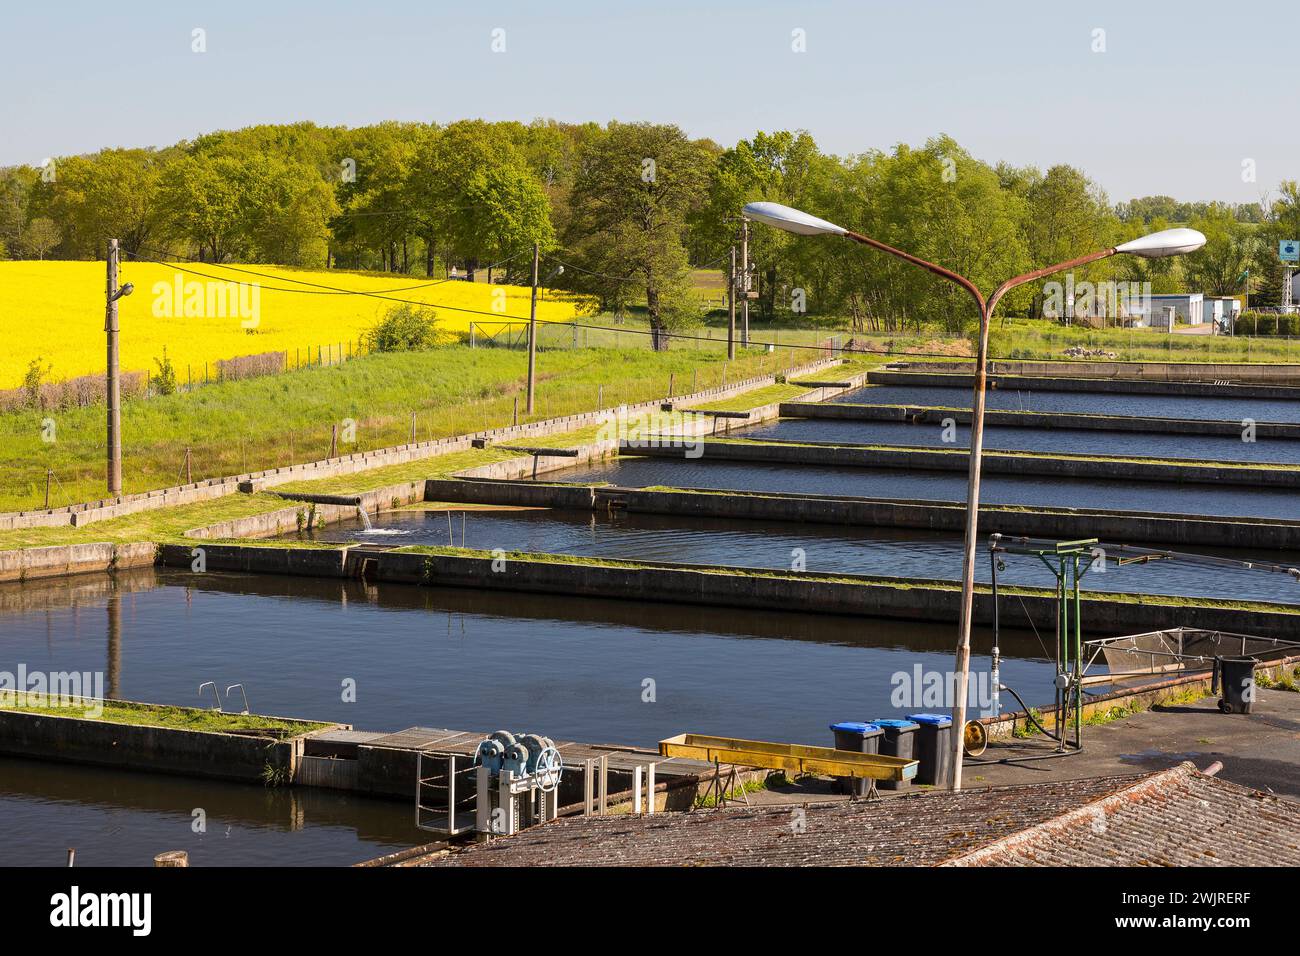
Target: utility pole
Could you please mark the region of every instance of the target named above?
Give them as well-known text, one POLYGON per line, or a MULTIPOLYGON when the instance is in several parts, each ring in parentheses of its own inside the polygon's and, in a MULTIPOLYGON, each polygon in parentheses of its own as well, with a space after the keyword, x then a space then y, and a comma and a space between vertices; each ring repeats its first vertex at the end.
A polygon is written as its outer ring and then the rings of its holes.
POLYGON ((532 278, 532 285, 528 334, 527 392, 526 413, 531 416, 534 412, 535 394, 536 341, 536 316, 539 276, 539 245, 536 241, 533 245, 532 278))
POLYGON ((742 273, 742 313, 741 342, 744 347, 748 347, 750 343, 749 315, 750 265, 748 253, 749 231, 750 221, 746 218, 742 218, 742 273))
POLYGON ((733 243, 730 252, 730 264, 728 282, 728 360, 734 360, 736 356, 736 316, 735 303, 736 281, 736 249, 733 243))
POLYGON ((118 300, 119 296, 118 282, 119 248, 117 239, 108 239, 107 260, 106 303, 107 365, 106 399, 107 405, 107 478, 108 494, 112 497, 120 497, 122 489, 121 474, 120 386, 118 300))

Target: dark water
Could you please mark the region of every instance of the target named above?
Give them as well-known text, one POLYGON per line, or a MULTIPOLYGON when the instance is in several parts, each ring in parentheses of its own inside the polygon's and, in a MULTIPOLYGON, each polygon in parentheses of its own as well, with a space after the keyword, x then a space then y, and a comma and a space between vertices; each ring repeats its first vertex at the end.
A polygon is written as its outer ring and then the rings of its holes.
MULTIPOLYGON (((257 576, 148 571, 119 574, 117 588, 102 578, 0 589, 0 669, 103 671, 111 697, 196 706, 200 682, 245 683, 255 712, 346 722, 371 731, 422 725, 472 730, 514 727, 565 739, 647 744, 683 731, 827 744, 829 721, 898 714, 890 700, 892 675, 951 668, 955 627, 858 618, 466 591, 257 576), (342 681, 356 681, 357 702, 342 701, 342 681), (646 679, 654 680, 654 703, 643 700, 646 679)), ((191 849, 200 863, 348 863, 422 841, 404 825, 408 806, 322 794, 271 794, 263 788, 0 759, 0 821, 5 822, 5 862, 60 863, 68 845, 85 849, 84 862, 146 863, 162 849, 191 849), (209 830, 202 840, 185 836, 195 807, 208 810, 209 830)), ((1033 633, 1004 632, 1004 679, 1030 701, 1051 700, 1050 667, 1033 633)), ((974 634, 976 680, 988 668, 989 633, 974 634)))
MULTIPOLYGON (((1176 396, 1094 392, 1024 391, 992 388, 987 394, 987 407, 991 409, 1086 413, 1149 417, 1209 419, 1237 421, 1249 418, 1257 422, 1281 422, 1300 423, 1300 401, 1217 397, 1176 396)), ((882 385, 865 387, 833 397, 830 401, 866 404, 901 404, 969 408, 972 396, 970 387, 960 388, 882 385)))
POLYGON ((301 788, 270 790, 259 786, 6 758, 0 758, 0 820, 6 830, 1 865, 64 866, 68 848, 75 848, 77 866, 133 865, 150 866, 154 855, 168 849, 186 849, 192 866, 219 865, 347 865, 430 840, 430 835, 412 827, 412 810, 402 803, 361 799, 328 790, 301 788), (205 832, 194 833, 195 810, 205 813, 205 832))
MULTIPOLYGON (((569 482, 602 481, 636 488, 661 485, 685 488, 724 489, 919 500, 966 501, 965 473, 841 467, 804 466, 709 460, 707 456, 699 459, 627 458, 596 466, 556 472, 547 478, 569 482)), ((1294 491, 1227 486, 1055 479, 996 475, 984 475, 981 502, 1118 511, 1300 519, 1300 498, 1294 491)))
MULTIPOLYGON (((357 521, 331 525, 313 535, 318 541, 391 540, 406 544, 462 545, 477 549, 557 553, 620 559, 787 569, 801 556, 807 571, 960 580, 962 540, 959 535, 920 531, 694 518, 624 513, 593 513, 558 510, 471 510, 453 512, 449 528, 447 511, 382 513, 372 519, 378 529, 398 536, 368 535, 357 521)), ((1085 580, 1089 590, 1165 594, 1300 603, 1300 584, 1284 573, 1201 565, 1181 560, 1120 567, 1108 562, 1104 573, 1091 573, 1085 580)), ((1036 557, 1008 555, 1001 582, 1052 588, 1056 579, 1036 557)), ((1270 562, 1300 567, 1300 555, 1270 554, 1270 562)), ((977 566, 978 580, 988 581, 990 571, 985 555, 977 566)), ((1259 557, 1218 550, 1217 555, 1243 560, 1259 557)))
MULTIPOLYGON (((1239 437, 1217 436, 1143 434, 1130 432, 985 426, 985 450, 1021 450, 1037 452, 1223 461, 1300 464, 1300 440, 1258 438, 1253 442, 1242 442, 1239 437)), ((936 448, 969 447, 969 426, 956 426, 953 443, 945 443, 943 425, 936 423, 914 424, 899 422, 848 421, 821 419, 783 419, 746 428, 734 435, 747 438, 856 444, 877 444, 936 448)))

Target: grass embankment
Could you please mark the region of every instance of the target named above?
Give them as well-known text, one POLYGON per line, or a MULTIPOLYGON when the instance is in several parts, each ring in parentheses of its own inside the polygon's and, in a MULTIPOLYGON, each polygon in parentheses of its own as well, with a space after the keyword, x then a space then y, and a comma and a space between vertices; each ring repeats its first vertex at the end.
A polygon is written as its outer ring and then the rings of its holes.
MULTIPOLYGON (((355 421, 355 443, 339 443, 340 454, 398 445, 410 440, 412 412, 416 418, 416 438, 426 440, 511 424, 526 381, 526 355, 523 351, 456 346, 423 353, 369 355, 338 366, 308 368, 267 377, 220 383, 185 393, 123 403, 124 490, 127 494, 175 485, 184 480, 185 449, 190 448, 193 480, 231 475, 324 458, 329 454, 332 427, 355 421)), ((748 350, 729 363, 718 349, 675 349, 658 353, 641 348, 541 352, 535 414, 521 422, 595 410, 599 400, 607 407, 666 396, 671 375, 679 395, 694 386, 701 389, 776 370, 778 357, 748 350)), ((0 415, 0 511, 39 509, 43 505, 47 467, 52 471, 51 506, 98 499, 104 495, 104 407, 100 405, 57 411, 27 410, 0 415), (45 418, 53 419, 54 442, 43 441, 45 418)))
POLYGON ((132 702, 84 700, 85 708, 103 708, 99 714, 88 713, 79 706, 15 703, 13 691, 1 691, 0 696, 0 710, 97 720, 110 723, 140 725, 206 732, 254 734, 277 738, 296 736, 331 726, 326 723, 284 720, 279 718, 228 713, 211 710, 132 702))
POLYGON ((1097 330, 1079 327, 1067 327, 1043 320, 1011 319, 995 323, 990 333, 990 356, 999 359, 1044 360, 1070 361, 1064 353, 1067 348, 1076 347, 1114 352, 1114 360, 1108 356, 1076 359, 1082 363, 1101 360, 1191 363, 1300 363, 1300 339, 1171 333, 1153 329, 1097 330))
MULTIPOLYGON (((77 543, 151 541, 162 543, 182 541, 185 531, 223 521, 291 507, 295 504, 269 492, 250 495, 233 494, 211 501, 135 513, 79 527, 64 526, 0 531, 0 550, 77 543)), ((465 469, 519 457, 519 453, 494 447, 456 452, 331 478, 295 481, 278 487, 277 491, 325 494, 345 494, 360 493, 405 481, 450 477, 465 469)), ((543 447, 570 447, 595 441, 601 434, 603 426, 590 426, 569 432, 521 439, 519 444, 543 447)), ((734 399, 739 407, 756 407, 767 403, 763 398, 764 389, 757 388, 734 399)), ((660 413, 665 428, 681 422, 681 413, 660 413)))

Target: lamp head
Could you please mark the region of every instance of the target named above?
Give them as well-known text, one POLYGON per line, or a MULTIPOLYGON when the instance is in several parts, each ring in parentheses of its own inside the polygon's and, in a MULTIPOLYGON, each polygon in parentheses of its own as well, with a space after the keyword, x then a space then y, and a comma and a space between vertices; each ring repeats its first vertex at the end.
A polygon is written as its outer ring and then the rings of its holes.
POLYGON ((745 205, 743 211, 745 217, 774 227, 789 232, 802 235, 846 235, 846 229, 797 209, 774 202, 754 202, 745 205))
POLYGON ((1161 258, 1193 252, 1205 245, 1206 237, 1199 231, 1188 228, 1176 228, 1161 231, 1126 242, 1116 247, 1116 252, 1137 255, 1146 258, 1161 258))

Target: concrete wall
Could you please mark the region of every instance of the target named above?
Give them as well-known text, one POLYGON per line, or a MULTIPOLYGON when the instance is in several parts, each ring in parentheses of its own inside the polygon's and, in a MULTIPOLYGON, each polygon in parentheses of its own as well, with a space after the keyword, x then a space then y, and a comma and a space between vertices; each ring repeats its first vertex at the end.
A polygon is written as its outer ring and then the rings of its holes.
MULTIPOLYGON (((1009 390, 1066 391, 1290 400, 1300 399, 1300 387, 1258 384, 1217 385, 1202 381, 1178 381, 1089 377, 1048 377, 1011 375, 999 373, 988 376, 988 387, 1009 390)), ((940 373, 925 371, 901 371, 886 369, 871 371, 868 376, 870 384, 924 387, 973 388, 973 375, 969 373, 940 373)), ((1227 372, 1221 379, 1234 382, 1232 374, 1227 372)))
POLYGON ((78 717, 0 710, 0 754, 118 767, 135 770, 183 774, 210 778, 259 781, 267 767, 286 773, 285 782, 291 780, 297 759, 303 748, 302 737, 285 740, 111 722, 78 717))
POLYGON ((0 581, 21 581, 81 573, 151 565, 155 562, 156 546, 151 542, 134 542, 125 544, 93 543, 39 547, 0 551, 0 581))
MULTIPOLYGON (((843 614, 954 623, 958 620, 960 588, 920 579, 875 579, 841 575, 735 573, 688 565, 611 563, 596 564, 509 559, 501 571, 494 573, 490 554, 433 554, 394 551, 377 554, 374 580, 496 590, 736 607, 843 614)), ((1300 625, 1300 610, 1280 605, 1262 609, 1231 607, 1210 602, 1166 604, 1151 596, 1127 602, 1092 594, 1082 600, 1082 613, 1089 635, 1113 636, 1179 626, 1221 630, 1270 637, 1293 637, 1300 625)), ((1053 593, 1019 588, 1028 615, 1040 629, 1054 626, 1056 607, 1053 593)), ((985 589, 975 597, 975 621, 983 625, 992 624, 993 601, 985 589)))
MULTIPOLYGON (((957 532, 964 531, 965 505, 958 502, 925 502, 756 492, 664 491, 604 486, 530 484, 453 479, 428 481, 428 500, 535 507, 615 509, 664 515, 876 527, 892 527, 957 532)), ((979 532, 1069 540, 1093 537, 1163 545, 1189 545, 1288 550, 1300 549, 1300 522, 1246 518, 1184 518, 1170 515, 1106 512, 1069 509, 1023 509, 983 505, 980 510, 979 532)))
MULTIPOLYGON (((1080 360, 1072 361, 1018 360, 999 359, 988 362, 991 374, 1079 378, 1122 378, 1171 381, 1206 382, 1225 381, 1283 385, 1300 385, 1300 365, 1292 364, 1247 363, 1143 362, 1080 360)), ((970 373, 973 362, 968 361, 892 362, 891 368, 938 372, 970 373)))
MULTIPOLYGON (((985 423, 990 426, 1135 432, 1158 434, 1184 434, 1233 437, 1240 439, 1244 429, 1240 421, 1223 421, 1020 411, 985 410, 985 423)), ((781 404, 780 416, 798 418, 920 423, 940 425, 948 417, 960 424, 969 424, 973 415, 969 410, 942 407, 837 403, 786 402, 781 404)), ((1256 438, 1300 439, 1300 424, 1259 422, 1255 426, 1256 438)))
POLYGON ((194 552, 202 550, 206 571, 227 571, 335 578, 346 576, 347 547, 328 548, 281 547, 231 544, 211 544, 201 541, 191 545, 164 544, 159 547, 159 562, 165 566, 190 569, 197 558, 194 552))
MULTIPOLYGON (((984 451, 982 461, 983 475, 997 474, 1179 483, 1205 483, 1280 488, 1300 488, 1300 467, 1256 467, 1105 458, 1097 456, 1062 457, 984 451)), ((797 465, 835 467, 861 467, 964 472, 968 471, 968 454, 964 449, 955 451, 877 448, 862 446, 813 445, 790 442, 730 442, 717 440, 706 442, 699 462, 724 461, 772 462, 797 465)), ((666 447, 638 441, 621 443, 622 454, 660 458, 684 458, 683 448, 666 447)))
MULTIPOLYGON (((209 479, 181 486, 50 509, 0 514, 0 531, 35 527, 78 526, 139 511, 209 500, 239 491, 269 488, 295 481, 333 477, 468 449, 476 436, 499 442, 577 430, 600 422, 611 413, 607 409, 423 442, 412 443, 240 475, 209 479)), ((761 375, 676 398, 680 402, 725 398, 775 382, 775 375, 761 375)), ((791 375, 811 374, 842 363, 840 358, 827 358, 795 367, 791 375)), ((662 398, 627 407, 636 411, 658 408, 662 398)))

